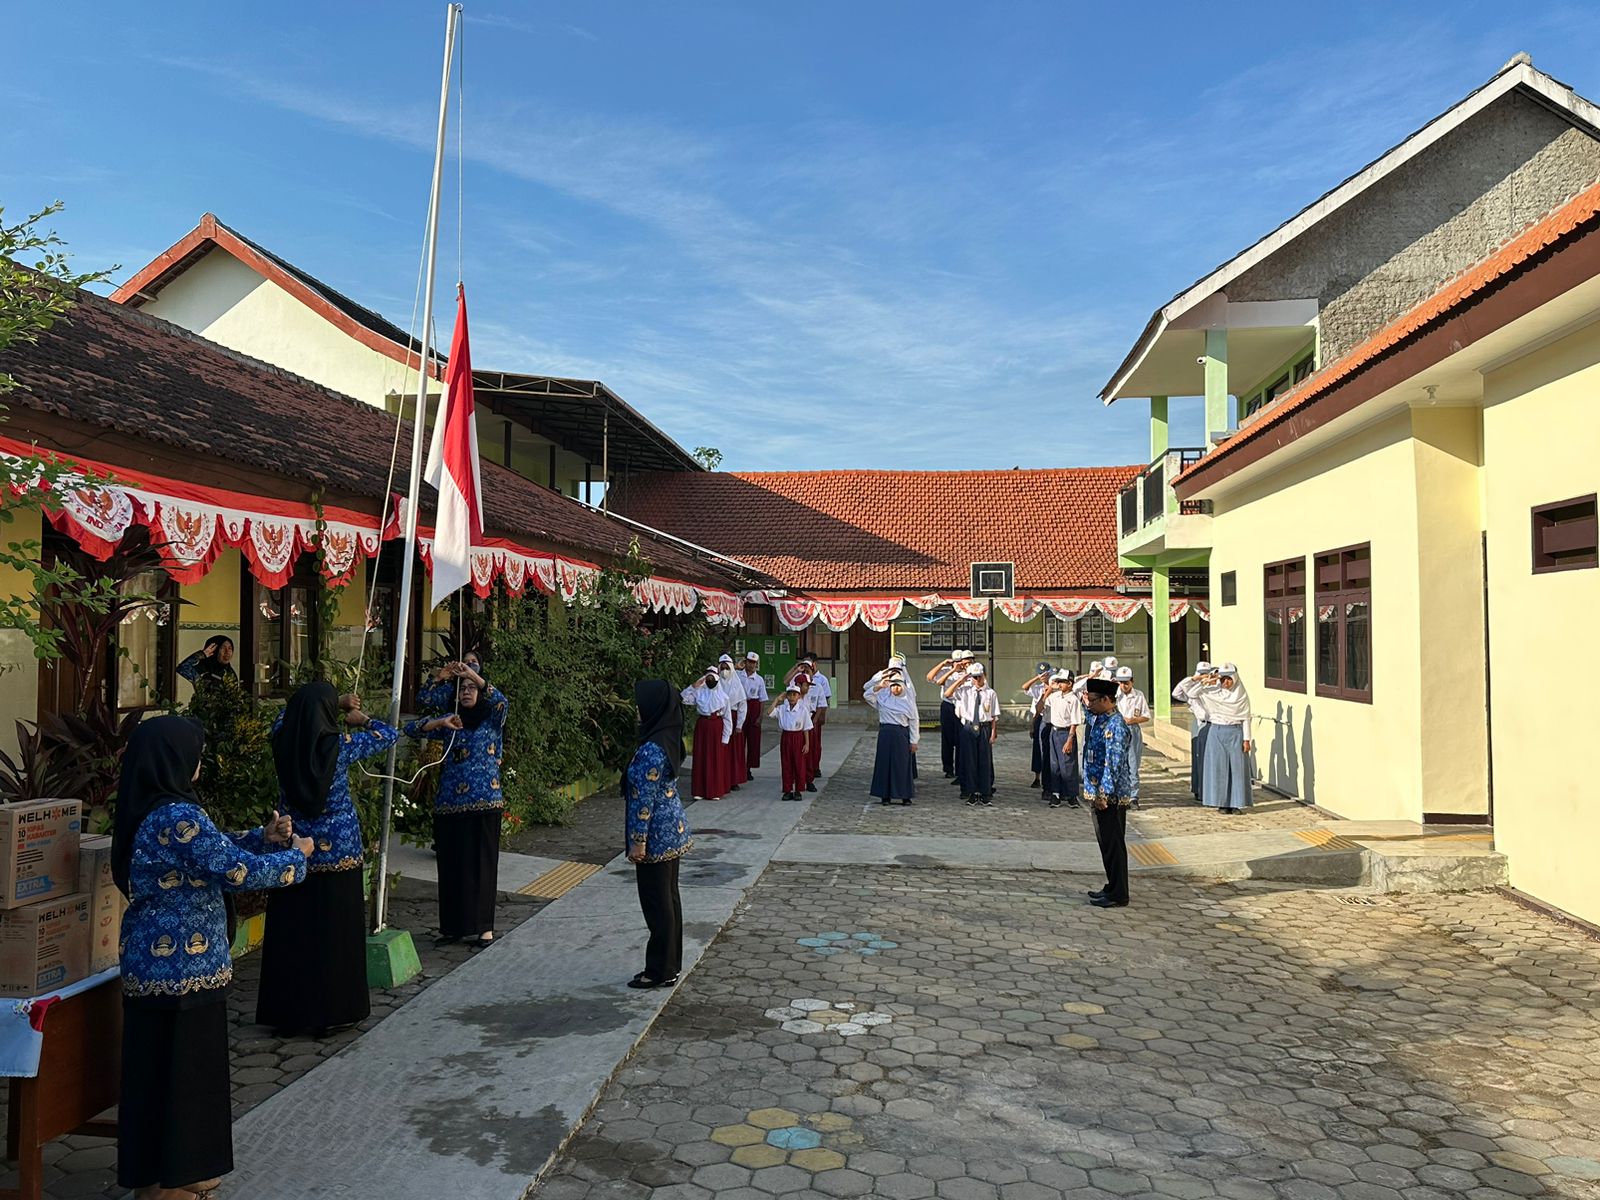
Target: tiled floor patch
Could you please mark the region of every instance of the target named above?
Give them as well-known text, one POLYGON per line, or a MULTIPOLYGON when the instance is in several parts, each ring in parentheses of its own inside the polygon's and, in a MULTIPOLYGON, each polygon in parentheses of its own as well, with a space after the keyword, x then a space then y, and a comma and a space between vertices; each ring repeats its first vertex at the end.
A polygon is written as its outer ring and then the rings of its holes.
POLYGON ((829 956, 845 953, 856 953, 867 956, 875 955, 882 951, 898 948, 898 943, 874 932, 859 932, 849 933, 834 931, 797 939, 797 945, 805 947, 820 955, 829 956))
POLYGON ((830 1002, 815 998, 796 998, 785 1006, 768 1009, 764 1015, 769 1019, 780 1022, 782 1030, 797 1034, 812 1034, 831 1031, 842 1037, 858 1036, 877 1026, 889 1024, 893 1019, 893 1014, 872 1010, 858 1013, 856 1004, 849 1002, 830 1002))

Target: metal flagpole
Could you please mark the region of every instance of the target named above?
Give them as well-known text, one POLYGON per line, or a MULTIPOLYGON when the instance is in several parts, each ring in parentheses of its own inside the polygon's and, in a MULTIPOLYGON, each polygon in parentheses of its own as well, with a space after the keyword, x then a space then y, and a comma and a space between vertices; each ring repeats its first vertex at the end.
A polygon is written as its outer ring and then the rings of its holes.
MULTIPOLYGON (((396 654, 393 673, 389 724, 398 727, 406 672, 407 647, 415 565, 424 430, 426 422, 438 224, 454 46, 462 5, 454 3, 448 5, 436 147, 426 229, 427 250, 422 314, 420 376, 413 416, 413 436, 404 530, 404 553, 395 642, 396 654)), ((386 928, 387 870, 398 747, 398 742, 389 749, 386 768, 374 924, 375 934, 386 928)))

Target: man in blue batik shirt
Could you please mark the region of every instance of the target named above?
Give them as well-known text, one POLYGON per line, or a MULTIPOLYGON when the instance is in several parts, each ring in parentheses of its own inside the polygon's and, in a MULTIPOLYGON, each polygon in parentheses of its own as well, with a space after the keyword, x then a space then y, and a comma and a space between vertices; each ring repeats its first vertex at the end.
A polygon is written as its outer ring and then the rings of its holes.
POLYGON ((1107 877, 1106 887, 1089 893, 1091 905, 1102 908, 1127 906, 1129 899, 1126 830, 1127 809, 1132 799, 1128 751, 1131 733, 1116 706, 1117 684, 1111 679, 1090 679, 1085 687, 1088 712, 1084 736, 1083 799, 1094 811, 1096 832, 1107 877))

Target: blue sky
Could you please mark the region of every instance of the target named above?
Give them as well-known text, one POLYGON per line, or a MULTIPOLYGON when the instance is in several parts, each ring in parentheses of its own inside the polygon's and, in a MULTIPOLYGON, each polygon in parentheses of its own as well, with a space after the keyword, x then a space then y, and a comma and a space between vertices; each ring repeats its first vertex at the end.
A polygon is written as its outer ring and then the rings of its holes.
MULTIPOLYGON (((492 368, 601 378, 686 446, 720 446, 728 469, 1044 466, 1143 461, 1146 416, 1131 402, 1106 410, 1093 398, 1156 306, 1481 83, 1517 50, 1590 96, 1600 94, 1600 21, 1580 4, 1138 4, 829 0, 808 4, 481 1, 466 6, 463 261, 473 313, 474 362, 492 368)), ((56 225, 86 266, 141 267, 208 211, 404 326, 410 314, 425 207, 444 4, 406 0, 326 5, 113 4, 57 0, 9 13, 0 199, 10 214, 60 198, 69 206, 56 225)), ((458 256, 453 178, 440 248, 443 299, 458 256)), ((1199 401, 1177 404, 1175 441, 1199 434, 1199 401)))

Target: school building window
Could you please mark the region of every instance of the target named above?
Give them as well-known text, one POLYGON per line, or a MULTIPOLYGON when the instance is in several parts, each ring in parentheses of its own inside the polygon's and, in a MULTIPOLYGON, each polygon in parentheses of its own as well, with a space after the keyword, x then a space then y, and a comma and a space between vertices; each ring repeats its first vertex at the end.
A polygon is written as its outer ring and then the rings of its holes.
POLYGON ((1115 649, 1115 625, 1100 611, 1092 611, 1079 618, 1077 624, 1078 648, 1081 652, 1094 653, 1113 653, 1115 649))
POLYGON ((1225 607, 1235 605, 1237 601, 1237 573, 1233 571, 1225 571, 1220 574, 1220 589, 1221 605, 1225 607))
POLYGON ((1264 570, 1264 680, 1266 686, 1303 693, 1306 683, 1306 583, 1305 560, 1300 558, 1267 565, 1264 570))
POLYGON ((1371 668, 1371 609, 1370 544, 1325 552, 1315 556, 1315 598, 1317 617, 1317 695, 1369 703, 1372 699, 1371 668))
POLYGON ((115 706, 119 712, 150 709, 174 694, 177 639, 177 586, 164 570, 155 569, 132 575, 118 589, 125 595, 145 595, 157 597, 158 604, 137 606, 120 616, 115 635, 115 706))
POLYGON ((949 612, 933 611, 925 617, 919 647, 921 653, 946 653, 956 650, 987 651, 987 622, 968 620, 949 612))
POLYGON ((245 584, 249 606, 241 626, 241 635, 248 640, 247 654, 241 656, 249 670, 249 685, 257 696, 286 696, 292 689, 296 667, 314 658, 320 631, 319 587, 313 555, 302 555, 294 574, 284 588, 272 589, 249 577, 245 584))
POLYGON ((1585 497, 1535 507, 1532 511, 1532 571, 1538 573, 1593 568, 1600 564, 1600 540, 1597 536, 1597 496, 1592 494, 1585 497))
POLYGON ((1046 610, 1043 616, 1044 640, 1044 651, 1048 654, 1064 654, 1076 649, 1073 637, 1074 623, 1063 619, 1050 610, 1046 610))
POLYGON ((838 658, 838 646, 839 634, 816 622, 800 634, 802 652, 812 654, 820 660, 834 660, 838 658))

